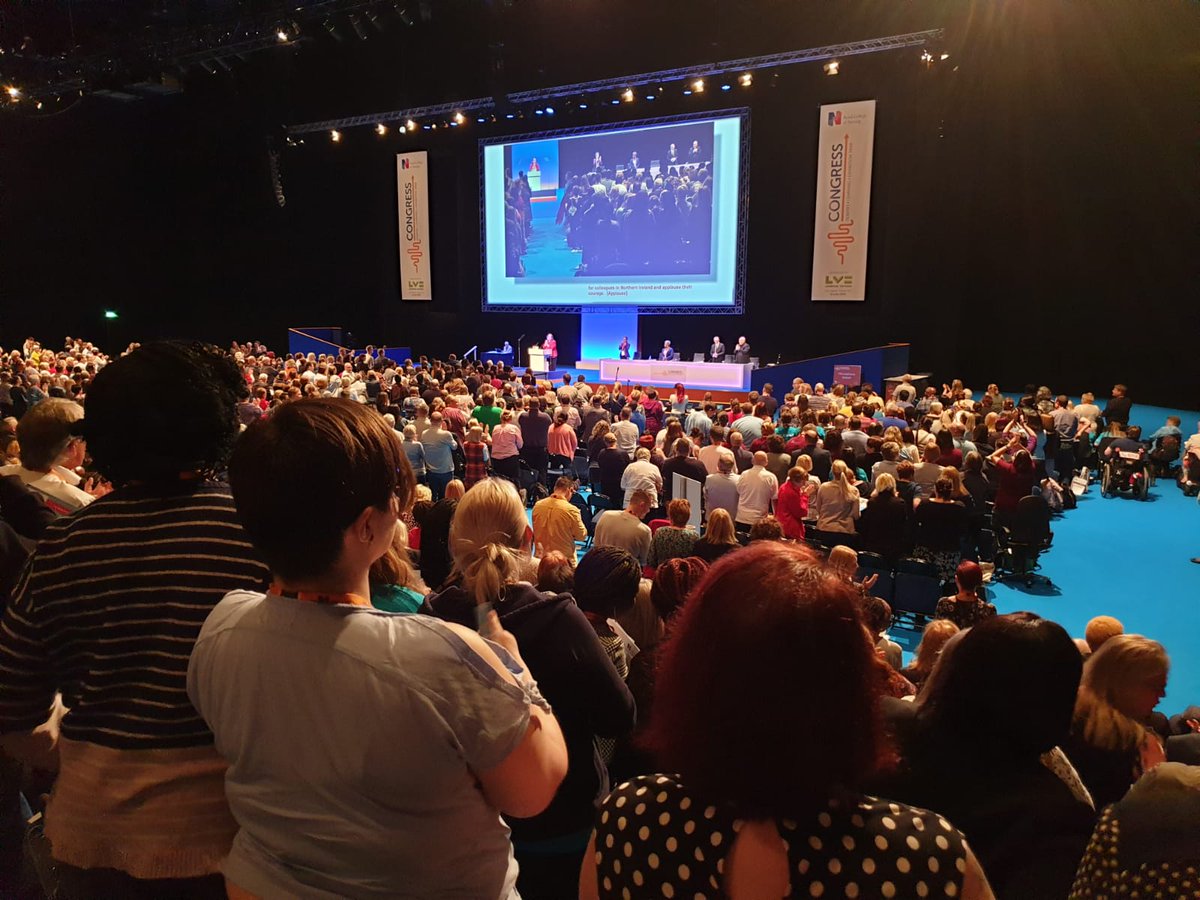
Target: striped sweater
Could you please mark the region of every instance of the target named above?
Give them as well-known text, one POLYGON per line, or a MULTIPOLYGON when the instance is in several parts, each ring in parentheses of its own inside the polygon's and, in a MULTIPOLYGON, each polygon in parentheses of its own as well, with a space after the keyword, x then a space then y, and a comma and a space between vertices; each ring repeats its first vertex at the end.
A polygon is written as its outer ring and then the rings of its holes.
POLYGON ((261 587, 269 574, 242 532, 228 488, 215 483, 183 483, 169 490, 127 487, 48 527, 0 622, 0 733, 29 731, 46 720, 58 691, 68 711, 61 722, 60 773, 45 821, 56 858, 76 866, 116 868, 142 878, 186 877, 214 872, 236 830, 223 799, 223 765, 214 752, 212 736, 186 696, 186 671, 191 648, 210 609, 231 589, 261 587))

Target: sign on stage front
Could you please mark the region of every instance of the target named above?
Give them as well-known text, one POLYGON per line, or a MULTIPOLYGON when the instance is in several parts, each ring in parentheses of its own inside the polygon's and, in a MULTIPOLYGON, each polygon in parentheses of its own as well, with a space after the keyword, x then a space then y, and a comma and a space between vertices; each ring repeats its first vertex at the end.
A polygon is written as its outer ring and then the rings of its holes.
POLYGON ((863 301, 865 297, 873 144, 876 100, 827 105, 820 108, 812 288, 812 300, 863 301))
POLYGON ((425 151, 397 154, 397 171, 401 296, 402 300, 432 301, 430 238, 428 214, 428 159, 425 151))

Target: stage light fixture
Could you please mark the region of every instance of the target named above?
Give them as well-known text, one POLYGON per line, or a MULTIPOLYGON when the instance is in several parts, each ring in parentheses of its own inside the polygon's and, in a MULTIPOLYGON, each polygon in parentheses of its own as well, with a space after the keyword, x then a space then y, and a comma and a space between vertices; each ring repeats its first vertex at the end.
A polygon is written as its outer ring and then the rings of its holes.
POLYGON ((753 82, 753 75, 749 71, 739 76, 739 82, 742 87, 750 87, 753 82))
POLYGON ((372 9, 366 11, 365 15, 368 21, 378 32, 383 33, 383 27, 380 22, 378 13, 372 9))
POLYGON ((21 90, 15 86, 10 86, 5 90, 11 101, 19 101, 21 98, 21 90))
POLYGON ((697 79, 692 83, 691 88, 694 93, 702 93, 705 89, 705 83, 703 79, 697 79))
POLYGON ((36 105, 36 110, 41 110, 43 107, 43 103, 42 101, 38 101, 36 105))
POLYGON ((104 312, 104 318, 110 320, 114 320, 119 318, 119 315, 117 311, 110 309, 106 309, 104 312))
POLYGON ((950 57, 950 53, 942 53, 940 56, 940 60, 944 61, 948 59, 950 57))
POLYGON ((516 116, 512 113, 507 113, 505 117, 505 118, 509 120, 513 120, 516 116))
POLYGON ((840 64, 837 60, 824 63, 823 70, 827 76, 835 76, 839 74, 840 64))
POLYGON ((281 28, 276 33, 277 40, 282 43, 286 43, 290 40, 288 33, 281 28))
POLYGON ((933 61, 933 57, 931 53, 927 50, 923 50, 920 59, 927 65, 933 61))
POLYGON ((329 35, 335 40, 340 42, 344 40, 343 36, 337 28, 336 25, 332 19, 328 19, 324 21, 323 26, 329 35))
POLYGON ((351 13, 348 18, 352 27, 359 39, 364 41, 367 40, 368 35, 359 16, 351 13))
POLYGON ((398 16, 403 25, 410 27, 414 25, 414 20, 408 9, 401 4, 397 3, 396 6, 398 16))
POLYGON ((408 119, 405 124, 405 128, 410 132, 416 130, 417 125, 414 120, 408 119))
POLYGON ((335 129, 330 131, 330 138, 333 143, 339 143, 342 138, 341 132, 335 129))
POLYGON ((648 101, 652 101, 656 100, 656 95, 652 94, 647 94, 644 99, 648 101))
MULTIPOLYGON (((466 118, 463 112, 458 111, 454 113, 453 119, 455 123, 460 125, 466 122, 466 118)), ((553 110, 548 108, 547 112, 553 112, 553 110)))
POLYGON ((731 85, 727 83, 721 85, 721 90, 724 92, 731 90, 731 85))
POLYGON ((376 133, 380 136, 385 136, 388 130, 387 126, 382 123, 378 123, 375 129, 376 133))
POLYGON ((545 113, 548 115, 554 115, 555 111, 554 107, 550 106, 545 107, 545 113))
POLYGON ((585 102, 583 102, 578 104, 578 108, 582 110, 588 109, 588 104, 585 102))
MULTIPOLYGON (((216 67, 212 65, 212 63, 206 60, 203 60, 199 62, 201 66, 209 75, 216 75, 216 67)), ((82 91, 81 94, 82 97, 82 91)))
POLYGON ((693 91, 689 89, 685 89, 682 93, 686 96, 689 96, 693 94, 693 91))
POLYGON ((612 106, 613 105, 617 105, 621 104, 619 99, 615 99, 611 101, 612 106))
POLYGON ((477 123, 485 123, 487 118, 483 117, 477 117, 477 123))
POLYGON ((536 115, 540 116, 544 114, 544 110, 540 108, 536 109, 535 110, 535 115, 536 115))
POLYGON ((622 95, 622 99, 626 102, 633 102, 634 98, 634 94, 632 89, 627 88, 622 95))

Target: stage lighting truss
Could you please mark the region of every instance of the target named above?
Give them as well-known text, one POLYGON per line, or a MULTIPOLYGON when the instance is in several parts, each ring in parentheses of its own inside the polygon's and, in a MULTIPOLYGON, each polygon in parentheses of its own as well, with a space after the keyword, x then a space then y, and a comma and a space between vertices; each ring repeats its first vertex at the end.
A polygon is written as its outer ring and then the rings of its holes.
MULTIPOLYGON (((687 88, 726 74, 748 87, 754 71, 919 46, 936 45, 944 39, 943 28, 923 31, 805 49, 618 77, 597 81, 576 83, 508 94, 506 99, 513 109, 506 119, 522 118, 526 106, 537 112, 545 112, 551 101, 603 93, 636 99, 635 89, 678 81, 687 88)), ((431 118, 443 119, 457 111, 469 111, 494 108, 493 97, 483 98, 292 125, 286 128, 288 136, 374 125, 380 121, 431 118)), ((580 109, 588 108, 587 102, 577 104, 580 109)), ((613 100, 612 105, 621 105, 621 100, 613 100)))

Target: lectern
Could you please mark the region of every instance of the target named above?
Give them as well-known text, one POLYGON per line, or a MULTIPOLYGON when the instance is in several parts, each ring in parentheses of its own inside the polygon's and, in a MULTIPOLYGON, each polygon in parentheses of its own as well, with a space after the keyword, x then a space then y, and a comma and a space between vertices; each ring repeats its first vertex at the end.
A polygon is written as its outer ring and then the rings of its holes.
POLYGON ((530 347, 528 353, 528 370, 535 375, 540 374, 547 374, 548 371, 545 351, 539 347, 530 347))

